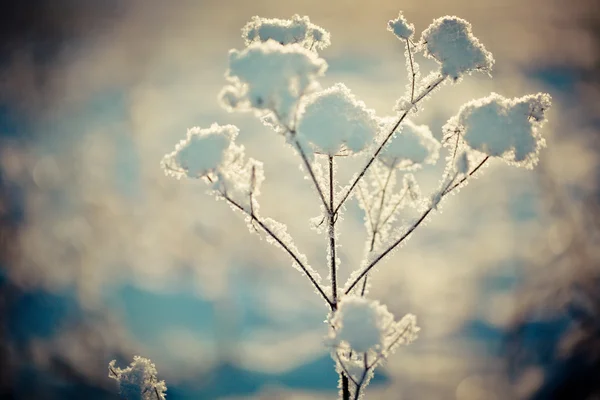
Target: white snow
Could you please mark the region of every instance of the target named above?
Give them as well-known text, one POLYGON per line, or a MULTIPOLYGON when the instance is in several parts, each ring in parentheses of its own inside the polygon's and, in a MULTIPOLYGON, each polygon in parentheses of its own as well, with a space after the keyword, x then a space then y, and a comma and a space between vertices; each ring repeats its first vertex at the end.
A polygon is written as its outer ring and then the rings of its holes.
POLYGON ((313 144, 319 152, 334 155, 345 149, 355 153, 361 151, 372 142, 378 130, 378 126, 374 111, 367 108, 363 101, 358 101, 346 86, 340 82, 332 87, 308 96, 301 106, 297 131, 303 139, 313 144))
POLYGON ((206 129, 195 127, 188 129, 186 138, 177 144, 175 150, 164 157, 161 164, 166 174, 179 178, 186 176, 192 178, 196 178, 204 176, 219 169, 226 157, 226 153, 239 131, 234 125, 227 125, 221 126, 217 124, 213 124, 210 128, 206 129))
POLYGON ((242 51, 231 50, 229 54, 229 68, 225 76, 231 84, 223 89, 220 95, 221 102, 229 110, 250 111, 273 111, 282 122, 287 123, 296 110, 296 104, 300 97, 309 91, 317 88, 316 78, 324 74, 327 66, 326 62, 314 53, 306 49, 299 44, 283 45, 272 40, 265 42, 254 42, 242 51))
POLYGON ((402 40, 406 40, 411 38, 414 33, 414 25, 407 22, 401 11, 398 18, 394 20, 390 20, 388 23, 388 30, 393 32, 395 36, 402 40))
POLYGON ((247 45, 257 42, 265 42, 269 40, 273 40, 283 45, 292 44, 297 43, 308 49, 322 49, 330 45, 330 35, 327 31, 311 22, 308 16, 300 17, 297 13, 291 20, 262 18, 255 15, 242 29, 242 35, 247 45))
POLYGON ((480 70, 490 72, 494 62, 493 56, 485 48, 473 34, 470 23, 460 18, 453 16, 446 16, 435 20, 422 34, 421 42, 425 43, 425 55, 438 61, 441 65, 441 73, 456 80, 461 77, 464 73, 468 73, 474 70, 480 70))
POLYGON ((120 397, 126 400, 166 400, 166 386, 165 381, 158 381, 156 367, 149 359, 138 356, 134 356, 133 361, 128 368, 122 369, 115 366, 116 361, 114 360, 109 363, 109 377, 117 381, 120 397))
MULTIPOLYGON (((433 136, 428 126, 424 125, 417 125, 410 120, 406 119, 397 129, 380 154, 378 160, 390 168, 397 168, 405 170, 414 170, 420 168, 424 164, 435 164, 439 157, 439 152, 441 145, 433 136)), ((382 118, 380 122, 383 134, 387 134, 395 122, 395 118, 382 118)))
POLYGON ((457 115, 453 117, 444 125, 443 130, 450 134, 457 132, 462 135, 464 142, 471 148, 491 156, 502 158, 508 162, 520 166, 531 167, 537 163, 539 150, 546 144, 538 130, 545 120, 545 113, 551 105, 551 97, 545 93, 540 93, 512 99, 506 98, 494 92, 490 96, 468 102, 461 107, 457 115))

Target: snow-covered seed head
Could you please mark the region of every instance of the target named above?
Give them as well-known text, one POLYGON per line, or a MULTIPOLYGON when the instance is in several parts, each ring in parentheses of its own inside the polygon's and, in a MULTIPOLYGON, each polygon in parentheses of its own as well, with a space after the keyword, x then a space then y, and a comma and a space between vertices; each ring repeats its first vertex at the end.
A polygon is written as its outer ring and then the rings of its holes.
POLYGON ((398 18, 388 21, 388 31, 393 32, 395 36, 402 40, 411 39, 414 33, 414 25, 407 22, 402 13, 400 11, 398 18))
POLYGON ((465 143, 472 149, 479 151, 488 155, 501 158, 510 163, 519 166, 532 167, 537 164, 539 150, 546 144, 539 131, 545 120, 545 113, 551 105, 551 97, 545 93, 540 93, 519 98, 509 99, 493 92, 490 96, 469 102, 463 105, 456 116, 452 117, 443 127, 444 132, 452 134, 460 134, 465 143))
POLYGON ((235 151, 240 149, 232 143, 239 131, 237 127, 233 125, 227 125, 221 126, 217 124, 213 124, 210 128, 204 129, 197 127, 190 128, 187 132, 187 137, 177 144, 174 151, 166 155, 162 160, 161 165, 167 175, 173 176, 179 179, 185 176, 191 178, 197 178, 205 176, 218 170, 226 161, 228 157, 228 152, 235 151))
MULTIPOLYGON (((398 168, 404 170, 413 170, 421 168, 423 164, 435 164, 439 157, 439 152, 441 145, 433 136, 428 126, 424 125, 416 125, 410 120, 406 120, 397 129, 392 137, 378 156, 379 161, 390 168, 398 168)), ((380 122, 383 134, 387 134, 395 122, 393 118, 382 118, 380 122)))
POLYGON ((455 16, 446 16, 435 20, 422 34, 421 42, 425 44, 425 56, 432 58, 441 64, 441 73, 446 76, 450 77, 454 80, 458 80, 463 74, 472 72, 474 70, 480 70, 490 73, 494 62, 493 56, 485 48, 473 34, 470 23, 462 19, 455 16))
POLYGON ((219 96, 223 106, 230 111, 257 111, 262 114, 266 111, 273 111, 285 124, 295 110, 299 98, 317 87, 316 78, 323 75, 327 67, 325 61, 299 44, 283 45, 272 40, 265 42, 254 42, 241 51, 231 50, 229 54, 229 68, 225 76, 230 84, 223 89, 219 96))
POLYGON ((167 387, 164 381, 158 381, 156 368, 150 359, 138 356, 134 356, 133 361, 127 368, 122 369, 115 366, 116 361, 114 360, 109 363, 109 377, 117 381, 120 398, 126 399, 153 400, 165 400, 167 387))
POLYGON ((308 96, 301 106, 297 131, 303 140, 310 142, 318 152, 334 155, 340 153, 343 149, 355 153, 361 151, 372 142, 378 129, 377 119, 373 110, 368 109, 362 101, 358 101, 344 84, 338 83, 332 87, 308 96))
POLYGON ((332 329, 330 333, 330 342, 339 346, 347 345, 355 351, 360 352, 374 351, 385 355, 399 344, 406 344, 414 340, 419 329, 416 325, 416 320, 413 315, 407 314, 398 322, 394 321, 394 316, 388 310, 386 306, 381 304, 377 301, 371 300, 361 296, 347 295, 339 303, 338 308, 331 319, 332 329))
POLYGON ((257 42, 265 42, 269 40, 273 40, 283 45, 293 44, 297 43, 310 50, 322 49, 330 45, 330 35, 327 31, 311 22, 308 16, 300 17, 297 13, 291 20, 262 18, 255 15, 242 29, 242 35, 247 45, 257 42))

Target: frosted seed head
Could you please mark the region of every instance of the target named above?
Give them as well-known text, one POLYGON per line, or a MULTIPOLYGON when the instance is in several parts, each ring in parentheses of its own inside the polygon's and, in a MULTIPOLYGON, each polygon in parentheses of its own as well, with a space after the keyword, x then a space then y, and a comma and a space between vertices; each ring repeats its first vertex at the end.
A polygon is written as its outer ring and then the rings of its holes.
POLYGON ((388 31, 393 32, 395 36, 402 40, 411 39, 414 33, 414 25, 407 22, 401 11, 397 19, 388 21, 388 31))
POLYGON ((366 106, 362 101, 358 101, 344 84, 338 83, 332 87, 308 96, 302 105, 299 114, 297 133, 305 140, 312 144, 317 151, 331 155, 335 155, 346 149, 351 153, 359 152, 372 142, 378 129, 377 122, 374 111, 366 108, 366 106))
POLYGON ((117 381, 120 397, 124 399, 157 400, 166 400, 166 386, 165 381, 158 381, 156 367, 149 359, 138 356, 134 356, 133 361, 127 368, 122 369, 115 366, 116 361, 114 360, 109 363, 109 377, 117 381))
POLYGON ((446 16, 435 20, 422 34, 421 42, 425 45, 425 56, 435 59, 441 66, 441 74, 451 77, 455 81, 459 79, 463 74, 478 70, 484 71, 489 73, 491 71, 494 61, 493 57, 472 33, 471 24, 463 19, 453 16, 446 16))
POLYGON ((546 144, 539 131, 545 120, 545 113, 551 105, 550 95, 543 93, 510 99, 492 92, 490 96, 469 102, 463 105, 456 116, 452 117, 443 127, 444 132, 460 134, 466 145, 473 149, 491 156, 502 158, 509 163, 517 166, 532 167, 538 162, 538 152, 546 144))
POLYGON ((164 157, 161 164, 166 174, 178 178, 184 177, 195 178, 202 177, 219 170, 227 158, 227 153, 234 150, 233 140, 239 132, 238 128, 233 125, 227 125, 221 126, 217 124, 213 124, 210 128, 204 129, 197 127, 190 128, 187 132, 187 137, 176 145, 175 150, 164 157))
POLYGON ((313 50, 325 48, 330 45, 330 35, 327 31, 311 22, 308 16, 300 16, 296 14, 291 20, 263 18, 255 16, 242 28, 242 35, 247 45, 257 42, 266 42, 269 40, 274 40, 282 45, 295 44, 299 44, 308 49, 313 50))
MULTIPOLYGON (((404 170, 415 170, 421 168, 423 164, 435 164, 439 157, 439 152, 441 145, 433 136, 429 128, 425 125, 416 125, 410 120, 405 120, 397 129, 380 154, 378 160, 389 168, 398 168, 404 170)), ((393 118, 384 118, 380 120, 383 134, 387 134, 395 122, 393 118)))
POLYGON ((242 51, 231 50, 229 54, 229 68, 225 76, 230 84, 222 90, 220 97, 222 103, 227 110, 248 111, 252 110, 262 115, 267 111, 273 111, 283 123, 288 123, 295 111, 298 100, 305 94, 318 88, 317 77, 322 76, 327 68, 326 62, 314 53, 297 44, 283 45, 272 40, 264 42, 254 42, 242 51))

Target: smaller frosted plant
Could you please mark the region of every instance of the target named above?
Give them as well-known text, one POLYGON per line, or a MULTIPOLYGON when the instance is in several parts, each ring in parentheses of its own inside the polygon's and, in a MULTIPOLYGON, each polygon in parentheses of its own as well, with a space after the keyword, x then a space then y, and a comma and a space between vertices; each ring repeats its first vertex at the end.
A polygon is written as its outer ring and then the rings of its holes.
POLYGON ((120 397, 128 400, 166 400, 166 385, 164 381, 158 381, 157 376, 157 371, 154 364, 148 359, 138 356, 134 356, 133 361, 127 368, 122 369, 115 366, 116 361, 114 360, 109 363, 109 377, 117 381, 118 388, 120 397))
MULTIPOLYGON (((243 216, 251 232, 259 235, 287 253, 293 266, 304 275, 329 309, 329 334, 326 341, 339 374, 340 398, 359 399, 377 367, 400 345, 412 342, 419 332, 414 315, 408 313, 397 320, 382 304, 370 297, 368 277, 376 266, 396 249, 438 208, 445 197, 464 185, 492 159, 501 159, 514 166, 532 168, 537 164, 539 151, 545 144, 540 132, 551 102, 549 94, 540 93, 512 99, 496 94, 466 103, 444 126, 442 143, 438 142, 428 126, 414 122, 420 104, 443 86, 458 83, 464 76, 479 71, 490 75, 494 60, 492 55, 476 38, 468 21, 452 16, 437 19, 414 41, 415 28, 401 14, 388 23, 388 30, 404 43, 409 82, 405 93, 395 102, 395 115, 378 117, 341 82, 323 90, 318 82, 327 69, 327 62, 317 53, 329 45, 331 36, 324 29, 297 15, 288 20, 254 17, 242 30, 246 48, 229 51, 229 67, 225 75, 227 84, 219 95, 222 105, 229 111, 253 112, 277 136, 294 149, 320 203, 320 215, 310 221, 328 244, 327 262, 329 273, 326 281, 311 267, 307 258, 295 245, 284 224, 263 215, 258 201, 264 177, 262 162, 245 156, 245 148, 235 143, 239 129, 231 125, 213 125, 208 128, 192 128, 174 150, 165 156, 161 164, 167 176, 205 181, 210 193, 229 204, 233 210, 243 216), (368 236, 362 262, 342 266, 338 257, 339 237, 337 222, 350 198, 356 198, 363 211, 368 236), (447 151, 445 171, 437 189, 424 196, 412 172, 438 162, 442 150, 447 151), (336 157, 359 154, 365 161, 346 185, 336 183, 336 157), (417 52, 435 60, 440 67, 423 78, 414 56, 417 52), (408 207, 419 213, 413 221, 401 225, 399 217, 408 207), (338 272, 342 267, 352 272, 346 284, 338 283, 338 272)), ((111 376, 118 381, 121 394, 128 398, 164 398, 164 382, 156 382, 156 370, 149 360, 137 357, 129 368, 121 370, 110 365, 111 376)))

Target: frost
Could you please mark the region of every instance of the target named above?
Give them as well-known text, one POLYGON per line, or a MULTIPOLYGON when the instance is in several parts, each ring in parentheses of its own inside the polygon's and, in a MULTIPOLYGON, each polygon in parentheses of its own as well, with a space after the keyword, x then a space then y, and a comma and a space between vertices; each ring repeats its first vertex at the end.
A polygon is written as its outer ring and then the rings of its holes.
POLYGON ((407 40, 411 38, 414 33, 414 25, 408 23, 400 11, 398 18, 394 20, 390 20, 388 23, 388 30, 393 32, 395 36, 401 39, 407 40))
MULTIPOLYGON (((403 124, 398 128, 388 143, 379 156, 379 160, 389 168, 397 168, 405 170, 414 170, 419 168, 424 164, 435 164, 439 157, 439 152, 441 145, 433 136, 429 128, 425 125, 416 125, 410 120, 405 120, 403 124)), ((390 126, 394 123, 393 119, 385 118, 381 120, 382 132, 388 132, 390 126)))
POLYGON ((186 176, 190 178, 196 178, 201 177, 213 172, 217 171, 227 158, 227 152, 235 148, 232 142, 239 132, 238 128, 233 125, 227 125, 221 126, 217 124, 213 124, 210 128, 206 129, 195 127, 188 129, 186 138, 177 144, 174 151, 166 155, 162 160, 161 164, 166 174, 179 178, 186 176))
POLYGON ((392 349, 400 342, 407 343, 415 339, 419 329, 416 325, 416 319, 410 313, 399 322, 394 322, 394 316, 390 313, 385 305, 381 305, 378 301, 371 300, 360 296, 348 295, 341 299, 337 310, 331 320, 332 328, 330 339, 334 343, 339 344, 343 342, 347 343, 352 350, 359 352, 375 351, 380 354, 385 354, 392 349))
POLYGON ((157 376, 157 371, 154 364, 149 359, 138 356, 134 356, 133 361, 128 368, 122 369, 115 366, 116 361, 114 360, 109 363, 109 377, 117 381, 120 397, 126 400, 166 400, 166 386, 165 381, 158 381, 157 376))
POLYGON ((361 151, 372 142, 378 129, 377 122, 374 111, 366 108, 364 103, 355 99, 348 88, 343 83, 339 83, 330 88, 310 95, 302 105, 299 114, 298 134, 314 145, 319 152, 334 155, 345 149, 355 153, 361 151))
POLYGON ((531 167, 537 163, 539 150, 546 144, 538 130, 545 120, 545 111, 551 106, 551 98, 548 94, 542 93, 511 99, 505 98, 493 92, 490 96, 469 102, 463 105, 456 116, 452 117, 443 127, 444 132, 452 134, 460 134, 465 143, 471 148, 489 155, 502 158, 508 162, 520 166, 531 167))
POLYGON ((425 45, 425 55, 438 61, 441 65, 441 73, 456 80, 461 77, 464 73, 468 73, 474 70, 480 70, 490 72, 494 61, 492 54, 486 50, 476 37, 473 36, 470 23, 460 18, 453 16, 445 16, 434 21, 422 34, 421 40, 425 45))
POLYGON ((311 22, 308 16, 299 17, 296 13, 291 20, 263 18, 256 16, 242 28, 242 35, 247 45, 257 42, 265 42, 269 40, 273 40, 283 45, 293 44, 297 43, 308 49, 323 49, 330 45, 330 35, 327 31, 311 22))
POLYGON ((250 111, 273 111, 281 122, 287 123, 295 111, 298 100, 309 91, 318 88, 316 78, 325 72, 327 65, 325 61, 312 52, 297 44, 284 46, 272 40, 265 42, 254 42, 242 51, 231 50, 229 54, 229 68, 225 76, 231 84, 223 89, 220 94, 221 103, 229 110, 250 111))

